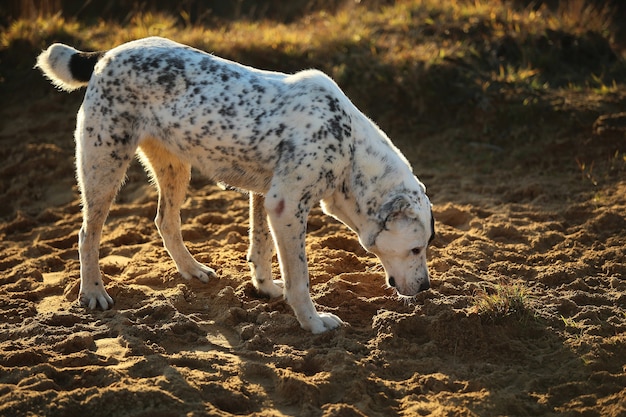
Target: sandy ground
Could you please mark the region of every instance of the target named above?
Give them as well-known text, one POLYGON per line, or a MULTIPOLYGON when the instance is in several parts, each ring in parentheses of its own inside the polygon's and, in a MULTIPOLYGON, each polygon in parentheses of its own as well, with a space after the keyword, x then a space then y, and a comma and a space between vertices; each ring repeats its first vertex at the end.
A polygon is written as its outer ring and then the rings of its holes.
POLYGON ((626 183, 624 173, 602 164, 593 173, 577 167, 571 144, 589 143, 605 163, 616 149, 624 150, 623 137, 590 143, 591 125, 582 126, 577 137, 560 139, 513 158, 511 149, 461 141, 462 132, 444 131, 413 144, 399 143, 432 195, 438 235, 428 253, 433 288, 406 304, 385 287, 380 263, 360 247, 354 233, 315 209, 309 221, 308 247, 313 297, 321 310, 335 313, 350 325, 319 336, 303 332, 284 301, 259 298, 250 283, 246 260, 248 221, 246 196, 222 190, 196 176, 182 212, 184 238, 197 259, 215 268, 221 278, 207 284, 179 277, 155 230, 156 194, 137 163, 133 166, 104 231, 100 265, 116 307, 109 311, 87 311, 76 305, 79 274, 76 237, 82 219, 73 171, 73 127, 81 93, 66 95, 46 86, 25 95, 12 95, 0 111, 0 314, 0 416, 199 416, 203 415, 314 416, 495 416, 556 415, 617 416, 626 414, 626 183), (476 298, 494 292, 498 283, 525 289, 526 313, 493 320, 476 310, 476 298), (488 159, 508 158, 511 164, 489 165, 488 159))

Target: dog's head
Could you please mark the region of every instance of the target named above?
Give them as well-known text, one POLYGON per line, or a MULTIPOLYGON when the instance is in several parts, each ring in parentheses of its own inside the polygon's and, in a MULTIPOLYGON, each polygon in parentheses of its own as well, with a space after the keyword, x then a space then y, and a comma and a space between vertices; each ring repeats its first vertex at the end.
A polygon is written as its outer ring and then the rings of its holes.
POLYGON ((369 238, 371 246, 366 249, 377 255, 385 269, 387 284, 396 289, 400 296, 413 296, 422 291, 430 288, 430 280, 427 265, 426 251, 429 244, 435 237, 434 222, 430 201, 423 192, 400 192, 393 195, 382 205, 378 216, 379 222, 378 232, 369 238))

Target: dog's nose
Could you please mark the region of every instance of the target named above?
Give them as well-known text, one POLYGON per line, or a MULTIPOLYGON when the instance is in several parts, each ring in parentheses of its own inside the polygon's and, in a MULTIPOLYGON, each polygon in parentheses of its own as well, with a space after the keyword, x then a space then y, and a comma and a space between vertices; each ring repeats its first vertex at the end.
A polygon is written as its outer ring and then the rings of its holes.
POLYGON ((395 280, 393 276, 390 276, 388 280, 389 286, 395 288, 396 286, 395 280))
POLYGON ((430 289, 430 283, 431 282, 427 281, 421 284, 419 289, 418 292, 426 291, 426 290, 430 289))

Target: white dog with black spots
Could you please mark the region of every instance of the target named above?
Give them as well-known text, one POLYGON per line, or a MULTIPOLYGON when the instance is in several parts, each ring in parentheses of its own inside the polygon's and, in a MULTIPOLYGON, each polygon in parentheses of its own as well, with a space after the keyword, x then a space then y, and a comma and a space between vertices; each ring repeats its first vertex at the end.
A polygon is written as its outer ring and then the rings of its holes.
POLYGON ((196 277, 205 283, 217 275, 213 269, 196 261, 182 242, 180 211, 190 179, 192 166, 213 180, 250 192, 250 245, 248 255, 253 284, 259 292, 270 297, 284 296, 303 328, 317 334, 340 326, 343 322, 336 315, 317 311, 310 296, 305 240, 308 213, 315 204, 356 232, 363 247, 381 260, 388 284, 402 296, 412 296, 430 287, 425 251, 434 234, 434 219, 424 185, 415 177, 407 160, 378 127, 354 106, 332 79, 317 70, 307 70, 290 75, 250 68, 163 38, 153 37, 130 42, 105 52, 82 52, 64 44, 53 44, 38 57, 37 65, 58 88, 70 91, 87 85, 75 132, 77 176, 82 198, 83 220, 79 235, 80 283, 79 301, 86 307, 108 309, 114 304, 104 287, 99 266, 99 246, 103 225, 129 164, 136 153, 158 187, 159 199, 155 222, 167 250, 184 278, 196 277), (276 247, 282 280, 273 280, 271 271, 272 237, 276 247))

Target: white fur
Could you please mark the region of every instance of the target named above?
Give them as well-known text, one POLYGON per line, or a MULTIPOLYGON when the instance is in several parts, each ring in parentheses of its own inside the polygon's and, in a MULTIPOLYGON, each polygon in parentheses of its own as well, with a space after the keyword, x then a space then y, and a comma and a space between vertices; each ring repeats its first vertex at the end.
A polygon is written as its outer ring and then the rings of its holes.
POLYGON ((53 84, 61 90, 72 91, 84 86, 84 84, 74 79, 70 70, 69 63, 71 56, 79 52, 74 48, 56 42, 38 56, 36 67, 40 68, 45 75, 50 79, 53 84))

